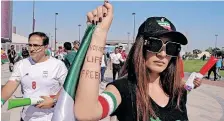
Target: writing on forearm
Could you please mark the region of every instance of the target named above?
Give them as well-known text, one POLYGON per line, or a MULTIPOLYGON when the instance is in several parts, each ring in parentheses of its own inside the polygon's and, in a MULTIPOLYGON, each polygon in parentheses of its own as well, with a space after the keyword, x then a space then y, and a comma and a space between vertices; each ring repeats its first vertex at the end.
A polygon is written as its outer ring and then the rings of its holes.
POLYGON ((96 79, 99 80, 100 78, 100 72, 91 70, 85 70, 83 69, 81 73, 81 77, 86 78, 92 79, 96 79))
POLYGON ((95 51, 104 52, 104 47, 95 45, 91 45, 90 44, 89 49, 95 51))
POLYGON ((102 60, 102 57, 94 56, 86 56, 86 62, 93 63, 99 63, 100 64, 102 60))

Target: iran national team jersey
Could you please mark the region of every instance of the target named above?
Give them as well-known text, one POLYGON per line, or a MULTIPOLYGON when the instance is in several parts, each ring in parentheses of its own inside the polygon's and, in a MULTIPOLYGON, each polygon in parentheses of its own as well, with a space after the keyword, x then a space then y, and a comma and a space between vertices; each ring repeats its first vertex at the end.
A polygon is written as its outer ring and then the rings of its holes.
MULTIPOLYGON (((20 82, 22 89, 22 93, 24 98, 37 97, 44 96, 55 95, 58 93, 62 86, 64 82, 67 75, 67 69, 63 62, 54 58, 50 57, 47 61, 39 63, 34 64, 32 65, 28 58, 22 60, 15 64, 14 70, 9 80, 16 80, 20 82)), ((37 108, 33 106, 28 106, 24 107, 21 114, 24 121, 51 121, 51 119, 53 115, 54 108, 47 109, 43 109, 37 108)))

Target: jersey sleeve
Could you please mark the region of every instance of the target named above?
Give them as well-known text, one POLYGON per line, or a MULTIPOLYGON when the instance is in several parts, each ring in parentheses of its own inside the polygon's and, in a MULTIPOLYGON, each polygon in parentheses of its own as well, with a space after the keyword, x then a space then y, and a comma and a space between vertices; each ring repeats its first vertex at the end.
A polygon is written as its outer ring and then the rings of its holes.
POLYGON ((58 79, 60 85, 62 86, 63 85, 68 72, 67 68, 63 62, 61 61, 60 60, 59 67, 57 75, 57 79, 58 79))
POLYGON ((21 70, 22 62, 23 61, 18 61, 20 62, 15 63, 12 74, 11 75, 9 79, 9 81, 16 81, 20 82, 22 78, 21 70))

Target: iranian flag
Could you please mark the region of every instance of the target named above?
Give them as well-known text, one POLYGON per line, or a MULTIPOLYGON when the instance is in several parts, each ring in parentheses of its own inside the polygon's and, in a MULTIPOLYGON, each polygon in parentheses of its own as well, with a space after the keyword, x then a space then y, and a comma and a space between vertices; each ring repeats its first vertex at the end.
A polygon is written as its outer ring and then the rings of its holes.
POLYGON ((74 108, 74 102, 75 94, 79 78, 79 77, 86 54, 92 38, 92 35, 96 26, 97 25, 88 25, 84 36, 82 40, 82 42, 74 60, 66 78, 65 82, 62 89, 61 90, 60 95, 53 114, 52 121, 76 121, 73 110, 74 108))
POLYGON ((170 23, 166 21, 157 21, 158 24, 164 28, 170 31, 171 30, 170 23))

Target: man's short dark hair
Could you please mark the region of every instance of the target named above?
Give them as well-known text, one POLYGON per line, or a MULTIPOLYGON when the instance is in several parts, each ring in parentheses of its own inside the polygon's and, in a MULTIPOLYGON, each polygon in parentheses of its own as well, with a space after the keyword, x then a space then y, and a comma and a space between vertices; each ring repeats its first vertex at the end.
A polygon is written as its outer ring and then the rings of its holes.
POLYGON ((72 48, 72 46, 70 42, 65 42, 64 45, 64 49, 69 50, 73 49, 72 48))
POLYGON ((76 44, 80 45, 80 42, 77 40, 76 39, 73 43, 73 45, 77 45, 76 44))
POLYGON ((123 46, 120 46, 118 47, 123 49, 123 46))
POLYGON ((41 32, 34 32, 30 34, 29 33, 29 38, 28 38, 30 41, 31 36, 36 35, 42 38, 43 38, 43 45, 48 45, 49 43, 49 38, 45 33, 41 32))

